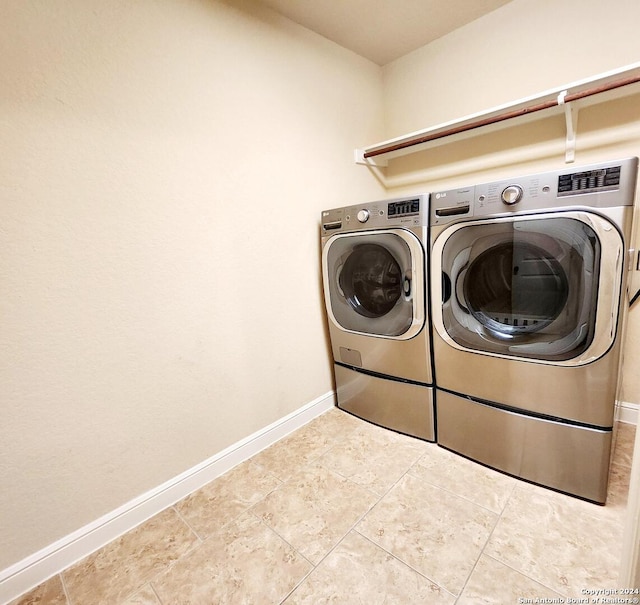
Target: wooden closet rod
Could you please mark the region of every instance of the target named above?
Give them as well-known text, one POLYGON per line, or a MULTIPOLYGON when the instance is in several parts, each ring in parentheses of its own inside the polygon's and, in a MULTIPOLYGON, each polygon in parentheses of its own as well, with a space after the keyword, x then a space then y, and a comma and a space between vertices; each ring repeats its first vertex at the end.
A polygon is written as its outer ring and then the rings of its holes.
MULTIPOLYGON (((436 133, 421 135, 414 138, 363 153, 363 158, 369 158, 395 151, 475 129, 551 108, 562 104, 558 97, 553 99, 516 110, 510 111, 461 125, 436 133)), ((564 104, 568 103, 622 87, 640 82, 640 74, 607 83, 602 85, 571 94, 567 94, 564 98, 564 104)))

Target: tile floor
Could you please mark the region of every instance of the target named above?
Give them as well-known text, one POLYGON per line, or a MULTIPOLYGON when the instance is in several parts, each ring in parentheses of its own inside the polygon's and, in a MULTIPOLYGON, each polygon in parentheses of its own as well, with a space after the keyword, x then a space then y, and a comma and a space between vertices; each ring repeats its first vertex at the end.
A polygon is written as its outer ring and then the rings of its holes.
POLYGON ((521 482, 466 460, 436 446, 370 425, 335 408, 10 604, 81 605, 257 604, 316 605, 324 603, 466 605, 523 603, 526 599, 582 597, 582 589, 616 588, 628 480, 635 427, 621 424, 617 433, 609 499, 605 508, 521 482))

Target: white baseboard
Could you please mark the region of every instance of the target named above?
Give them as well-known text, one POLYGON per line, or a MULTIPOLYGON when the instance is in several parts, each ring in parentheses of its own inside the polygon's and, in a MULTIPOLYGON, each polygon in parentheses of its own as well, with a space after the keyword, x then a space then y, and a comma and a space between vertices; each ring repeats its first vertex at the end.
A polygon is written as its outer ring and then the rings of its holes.
POLYGON ((640 407, 638 404, 622 401, 618 401, 616 405, 616 420, 627 423, 638 425, 640 414, 640 407))
POLYGON ((335 403, 335 392, 329 392, 259 431, 236 443, 189 470, 138 497, 98 519, 4 570, 0 571, 0 603, 6 604, 140 524, 264 449, 333 407, 335 403))

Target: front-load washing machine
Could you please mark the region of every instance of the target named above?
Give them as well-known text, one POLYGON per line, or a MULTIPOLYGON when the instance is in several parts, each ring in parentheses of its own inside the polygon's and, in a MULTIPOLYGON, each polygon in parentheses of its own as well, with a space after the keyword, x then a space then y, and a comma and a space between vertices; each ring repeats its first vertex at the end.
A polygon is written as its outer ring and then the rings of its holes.
POLYGON ((334 364, 338 407, 359 417, 390 429, 427 440, 434 441, 433 379, 427 297, 428 194, 327 210, 321 215, 322 269, 324 292, 334 364))
POLYGON ((622 294, 625 286, 638 161, 634 158, 528 176, 436 193, 431 196, 433 339, 437 392, 438 444, 470 458, 529 481, 599 503, 606 499, 621 339, 622 294))

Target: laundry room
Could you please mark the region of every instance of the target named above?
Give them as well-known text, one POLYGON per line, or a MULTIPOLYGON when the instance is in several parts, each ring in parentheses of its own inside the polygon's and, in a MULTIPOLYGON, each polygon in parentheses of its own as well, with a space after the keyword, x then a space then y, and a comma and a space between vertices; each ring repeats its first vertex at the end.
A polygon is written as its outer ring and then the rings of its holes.
MULTIPOLYGON (((381 401, 377 419, 337 407, 337 376, 323 281, 322 212, 376 202, 400 216, 416 214, 406 200, 420 200, 421 222, 405 240, 412 276, 397 283, 398 298, 421 314, 404 340, 374 354, 425 361, 407 377, 397 362, 398 378, 432 399, 438 382, 424 338, 430 338, 429 194, 504 182, 517 177, 631 165, 640 154, 640 83, 636 82, 561 107, 563 87, 581 81, 580 91, 640 75, 640 4, 631 0, 518 0, 476 3, 479 12, 415 48, 370 56, 300 23, 300 2, 245 0, 5 0, 0 7, 1 184, 0 475, 0 603, 96 604, 368 602, 386 595, 389 602, 516 603, 520 597, 558 599, 639 587, 640 460, 632 452, 640 402, 640 301, 628 308, 640 284, 636 253, 622 252, 625 271, 612 298, 598 298, 605 323, 605 302, 622 310, 608 330, 618 336, 614 371, 596 376, 585 370, 584 391, 614 385, 615 428, 594 414, 576 421, 586 431, 602 432, 613 458, 604 486, 605 503, 525 476, 438 446, 436 415, 419 411, 409 424, 433 422, 433 430, 411 431, 385 403, 397 395, 369 381, 369 396, 381 401), (555 107, 366 159, 362 151, 444 125, 461 125, 536 104, 546 91, 554 91, 555 107), (422 249, 423 265, 410 264, 422 249), (536 518, 518 517, 529 508, 536 518)), ((337 346, 347 349, 339 373, 363 361, 358 337, 337 346)), ((605 241, 608 227, 571 208, 591 230, 580 242, 605 241)), ((466 13, 463 4, 433 3, 433 22, 466 13)), ((540 420, 554 420, 547 404, 555 395, 545 391, 540 420)), ((450 366, 448 392, 465 394, 450 366)), ((622 246, 637 248, 637 219, 622 246)), ((569 458, 589 459, 592 449, 569 450, 569 458)), ((578 250, 564 222, 556 232, 578 250)), ((595 260, 612 257, 605 245, 592 251, 595 260)), ((517 384, 516 363, 502 375, 517 384)), ((624 216, 639 208, 635 190, 624 216)), ((372 357, 373 378, 383 372, 372 357)))

